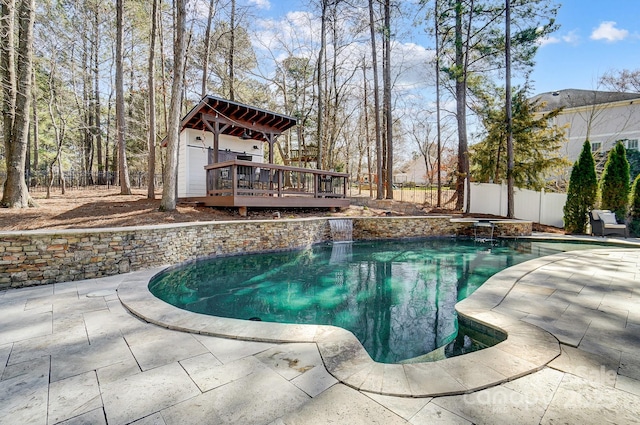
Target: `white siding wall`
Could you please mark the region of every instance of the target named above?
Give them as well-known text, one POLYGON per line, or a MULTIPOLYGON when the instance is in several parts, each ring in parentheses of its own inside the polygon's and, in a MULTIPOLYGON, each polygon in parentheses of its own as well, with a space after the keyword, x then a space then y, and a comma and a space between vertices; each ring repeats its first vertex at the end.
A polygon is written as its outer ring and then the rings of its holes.
POLYGON ((602 143, 602 150, 605 152, 611 149, 617 140, 626 139, 640 139, 640 101, 626 101, 611 104, 580 108, 567 109, 555 119, 558 126, 568 126, 566 132, 568 139, 565 152, 567 159, 573 164, 578 158, 585 140, 602 143))
POLYGON ((185 132, 180 133, 180 141, 178 151, 178 178, 177 182, 178 190, 178 197, 186 197, 186 164, 185 159, 186 157, 185 132))
MULTIPOLYGON (((206 173, 204 169, 208 162, 208 148, 213 147, 213 134, 209 132, 204 132, 191 129, 186 129, 181 133, 180 144, 179 169, 178 182, 178 197, 201 197, 206 195, 206 173), (200 136, 200 141, 195 138, 200 136)), ((254 140, 245 140, 224 135, 221 135, 219 141, 219 149, 250 155, 252 155, 254 162, 263 162, 264 148, 264 143, 254 140), (253 149, 255 145, 258 149, 253 149)))

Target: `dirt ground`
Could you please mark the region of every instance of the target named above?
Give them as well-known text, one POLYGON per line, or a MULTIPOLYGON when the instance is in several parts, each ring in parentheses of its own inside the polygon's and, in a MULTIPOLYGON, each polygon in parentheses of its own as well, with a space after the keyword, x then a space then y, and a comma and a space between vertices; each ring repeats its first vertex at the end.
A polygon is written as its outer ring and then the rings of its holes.
POLYGON ((156 200, 147 199, 145 190, 133 190, 133 196, 120 195, 118 190, 68 190, 66 194, 54 193, 49 200, 45 198, 46 193, 33 193, 32 197, 38 205, 38 208, 20 209, 0 208, 0 230, 22 230, 119 227, 140 225, 233 220, 264 219, 273 219, 277 210, 282 218, 289 218, 323 216, 369 216, 384 215, 386 211, 353 206, 333 213, 325 209, 287 209, 283 210, 249 209, 247 217, 241 217, 236 208, 217 208, 201 207, 185 204, 179 204, 176 211, 168 212, 159 211, 161 193, 156 194, 156 200))
MULTIPOLYGON (((65 196, 55 192, 50 199, 45 199, 45 193, 36 192, 31 195, 38 205, 38 208, 20 209, 0 208, 0 231, 19 230, 122 227, 140 225, 214 221, 260 219, 273 219, 277 210, 282 218, 319 217, 327 216, 348 217, 379 216, 388 215, 390 211, 356 206, 351 206, 336 212, 331 212, 326 209, 291 209, 281 210, 249 209, 247 217, 241 217, 236 209, 200 207, 184 204, 179 204, 176 211, 168 212, 159 211, 161 193, 157 193, 155 201, 146 198, 146 190, 133 190, 133 196, 120 195, 118 190, 76 190, 67 190, 65 196)), ((536 231, 561 232, 561 230, 544 226, 533 226, 536 231)), ((452 213, 445 211, 432 211, 437 214, 452 213)), ((390 215, 402 215, 392 210, 390 215)))

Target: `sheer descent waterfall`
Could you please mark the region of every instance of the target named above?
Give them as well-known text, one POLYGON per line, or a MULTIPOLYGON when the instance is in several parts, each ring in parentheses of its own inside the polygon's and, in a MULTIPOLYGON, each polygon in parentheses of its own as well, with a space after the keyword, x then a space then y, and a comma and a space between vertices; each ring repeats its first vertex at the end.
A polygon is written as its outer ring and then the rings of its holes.
POLYGON ((351 242, 352 240, 353 221, 350 219, 330 219, 329 221, 331 232, 331 238, 333 242, 351 242))

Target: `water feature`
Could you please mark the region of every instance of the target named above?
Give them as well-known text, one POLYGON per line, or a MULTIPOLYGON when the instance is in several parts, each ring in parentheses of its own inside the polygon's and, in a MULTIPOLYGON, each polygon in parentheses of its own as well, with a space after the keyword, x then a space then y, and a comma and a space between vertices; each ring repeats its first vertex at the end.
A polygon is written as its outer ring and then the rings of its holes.
POLYGON ((285 323, 320 324, 340 326, 353 332, 375 361, 391 363, 420 357, 452 344, 457 339, 464 350, 468 344, 464 337, 457 338, 459 328, 455 308, 456 303, 470 295, 491 276, 502 269, 530 259, 563 251, 607 246, 533 241, 495 241, 491 243, 479 243, 472 240, 438 239, 403 241, 375 241, 317 245, 305 250, 216 258, 190 263, 168 270, 152 280, 148 288, 154 295, 171 304, 190 311, 226 317, 285 323))
POLYGON ((331 232, 331 240, 334 242, 352 242, 353 225, 353 221, 350 219, 330 219, 329 221, 331 232))

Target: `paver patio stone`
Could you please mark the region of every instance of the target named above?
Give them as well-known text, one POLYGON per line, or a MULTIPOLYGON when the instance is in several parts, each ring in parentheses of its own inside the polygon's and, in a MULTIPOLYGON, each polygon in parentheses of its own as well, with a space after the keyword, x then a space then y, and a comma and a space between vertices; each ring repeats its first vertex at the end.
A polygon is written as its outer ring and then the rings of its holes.
POLYGON ((586 333, 581 344, 587 342, 606 346, 618 350, 632 354, 637 353, 640 349, 640 326, 636 325, 630 324, 624 329, 620 329, 605 328, 592 324, 586 333))
POLYGON ((311 369, 323 363, 315 343, 297 343, 295 344, 282 344, 257 354, 256 357, 286 379, 291 380, 311 369))
POLYGON ((407 420, 411 419, 413 417, 430 402, 433 398, 429 397, 421 398, 399 397, 367 393, 365 395, 393 412, 399 416, 407 420))
POLYGON ((214 337, 201 335, 196 335, 195 338, 199 341, 219 360, 223 363, 225 363, 262 352, 278 344, 273 343, 253 342, 243 341, 225 338, 214 337))
POLYGON ((422 425, 426 424, 435 425, 473 425, 472 423, 464 418, 449 411, 434 403, 429 403, 410 419, 408 423, 415 425, 422 425))
POLYGON ((207 348, 196 339, 193 334, 175 331, 170 331, 153 326, 137 331, 131 333, 125 332, 125 338, 131 351, 135 357, 143 371, 208 352, 207 348), (172 350, 166 350, 166 347, 172 347, 172 350))
POLYGON ((515 380, 504 382, 503 386, 526 396, 530 403, 536 403, 548 405, 551 401, 564 376, 564 372, 549 368, 545 368, 539 371, 515 380))
POLYGON ((110 309, 90 312, 83 314, 84 327, 90 342, 98 338, 113 337, 121 337, 126 333, 131 333, 149 326, 137 318, 118 309, 114 310, 111 306, 110 309))
POLYGON ((616 381, 615 388, 635 395, 640 397, 640 380, 633 379, 623 375, 618 375, 616 381))
POLYGON ((20 363, 29 360, 58 353, 67 350, 69 346, 83 344, 88 345, 88 341, 87 336, 76 332, 60 332, 62 333, 51 334, 18 341, 14 343, 8 362, 8 364, 20 363))
POLYGON ((35 371, 42 371, 48 375, 50 372, 50 366, 51 362, 49 356, 43 356, 43 357, 32 359, 31 360, 6 366, 3 376, 3 380, 11 379, 17 377, 24 375, 27 376, 31 374, 35 371))
POLYGON ((434 363, 426 364, 412 364, 404 365, 412 396, 417 397, 423 397, 427 394, 450 394, 463 392, 467 389, 457 380, 442 368, 434 363))
POLYGON ((9 358, 13 344, 9 343, 8 344, 0 345, 0 381, 3 380, 3 374, 9 358))
POLYGON ((96 409, 90 411, 69 419, 59 423, 59 425, 106 425, 106 420, 104 412, 101 406, 100 408, 96 409))
POLYGON ((407 394, 411 391, 408 380, 406 376, 404 366, 400 364, 384 364, 383 370, 382 393, 389 395, 397 395, 402 396, 407 394))
POLYGON ((385 408, 368 397, 355 390, 340 384, 337 384, 302 406, 282 417, 282 422, 287 425, 330 424, 371 425, 387 425, 406 424, 405 420, 385 408))
POLYGON ((266 424, 288 412, 299 408, 310 399, 306 394, 266 366, 262 365, 250 374, 238 380, 212 390, 173 406, 161 412, 167 425, 200 425, 206 423, 213 423, 223 425, 243 425, 266 424))
POLYGON ((202 392, 206 392, 224 385, 241 379, 253 373, 258 369, 266 366, 254 357, 250 356, 222 364, 210 353, 184 360, 180 363, 202 392))
POLYGON ((126 424, 193 397, 201 394, 197 387, 178 363, 171 364, 147 371, 122 379, 101 385, 102 396, 107 419, 110 425, 126 424))
POLYGON ((616 375, 619 363, 619 358, 611 358, 587 352, 569 346, 561 345, 562 354, 551 362, 549 364, 550 367, 571 374, 606 385, 614 387, 616 380, 616 375))
POLYGON ((640 408, 640 397, 623 391, 617 391, 610 387, 566 373, 540 423, 545 424, 567 423, 584 424, 601 424, 605 423, 626 424, 640 423, 638 415, 640 408))
POLYGON ((618 372, 620 374, 640 381, 640 352, 636 351, 635 353, 623 352, 621 353, 620 364, 618 372))
POLYGON ((47 297, 53 295, 54 291, 53 285, 44 285, 42 286, 37 286, 14 289, 7 291, 3 298, 3 301, 16 300, 21 300, 25 301, 30 298, 37 297, 47 297))
POLYGON ((0 309, 0 346, 8 343, 22 341, 46 335, 52 334, 52 313, 49 311, 36 314, 29 312, 21 312, 5 310, 4 307, 0 309))
POLYGON ((75 417, 93 410, 102 408, 102 401, 100 395, 100 391, 95 371, 91 371, 52 383, 49 388, 48 424, 54 424, 75 417))
POLYGON ((47 424, 47 405, 49 373, 49 358, 44 358, 38 361, 8 367, 5 371, 10 378, 0 381, 0 424, 4 425, 25 424, 47 424))
POLYGON ((503 424, 508 425, 517 424, 521 425, 538 424, 545 412, 546 404, 537 399, 513 390, 503 385, 500 385, 478 392, 456 396, 449 396, 435 399, 431 403, 447 410, 466 419, 475 424, 499 425, 503 424))
POLYGON ((107 366, 101 367, 96 370, 100 385, 112 382, 138 374, 142 372, 138 364, 133 356, 128 356, 125 360, 107 366))
POLYGON ((131 358, 131 351, 122 337, 106 337, 94 340, 92 344, 82 343, 70 344, 62 349, 52 354, 51 381, 52 382, 85 372, 125 361, 131 358))
POLYGON ((311 397, 315 397, 338 382, 334 377, 327 372, 323 365, 318 365, 293 379, 291 382, 311 397))
POLYGON ((66 293, 78 293, 77 284, 82 281, 67 281, 69 282, 53 283, 53 294, 58 295, 66 293))
POLYGON ((166 424, 160 412, 157 412, 133 422, 129 425, 166 425, 166 424))
POLYGON ((487 387, 497 381, 503 381, 507 379, 507 376, 498 372, 470 359, 459 357, 453 357, 440 362, 439 366, 455 379, 463 384, 467 390, 473 390, 487 387))

